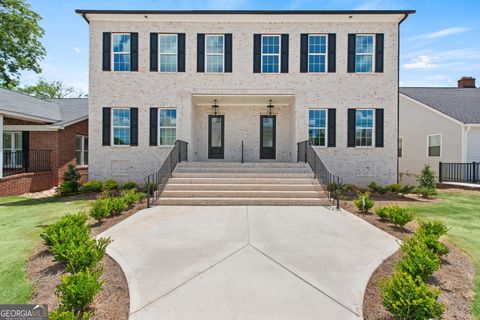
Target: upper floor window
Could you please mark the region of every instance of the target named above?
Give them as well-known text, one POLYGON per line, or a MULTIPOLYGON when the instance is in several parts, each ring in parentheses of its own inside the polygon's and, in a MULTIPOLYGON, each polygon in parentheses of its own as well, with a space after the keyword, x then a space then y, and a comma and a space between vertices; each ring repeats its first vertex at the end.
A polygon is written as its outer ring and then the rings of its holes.
POLYGON ((308 73, 321 73, 326 72, 327 68, 327 35, 308 35, 308 73))
POLYGON ((176 109, 159 109, 159 137, 160 145, 164 145, 171 146, 175 144, 176 140, 176 109))
POLYGON ((84 166, 88 165, 88 138, 87 136, 77 135, 76 138, 76 162, 77 166, 84 166))
POLYGON ((441 148, 442 138, 441 134, 437 134, 433 135, 429 135, 427 138, 428 142, 428 157, 440 157, 441 155, 441 148))
POLYGON ((225 59, 224 58, 225 48, 224 35, 205 35, 206 48, 205 52, 206 66, 206 73, 224 73, 224 63, 225 59))
POLYGON ((327 109, 310 109, 309 112, 308 126, 309 132, 309 140, 313 146, 326 146, 326 141, 327 119, 327 109))
POLYGON ((374 35, 363 35, 357 34, 355 41, 355 72, 360 73, 366 72, 367 73, 373 72, 374 56, 374 35))
POLYGON ((280 45, 281 40, 280 35, 262 35, 261 52, 261 60, 262 73, 280 73, 280 45))
POLYGON ((131 69, 131 35, 130 33, 116 33, 112 35, 112 42, 113 64, 113 71, 130 71, 131 69))
POLYGON ((178 49, 177 43, 178 41, 177 34, 159 34, 159 57, 160 65, 159 72, 177 72, 177 47, 178 49))
POLYGON ((131 121, 130 112, 130 108, 112 108, 112 129, 113 145, 130 145, 130 119, 131 121))
POLYGON ((373 133, 374 113, 374 109, 357 109, 355 115, 355 146, 366 147, 373 146, 373 133))

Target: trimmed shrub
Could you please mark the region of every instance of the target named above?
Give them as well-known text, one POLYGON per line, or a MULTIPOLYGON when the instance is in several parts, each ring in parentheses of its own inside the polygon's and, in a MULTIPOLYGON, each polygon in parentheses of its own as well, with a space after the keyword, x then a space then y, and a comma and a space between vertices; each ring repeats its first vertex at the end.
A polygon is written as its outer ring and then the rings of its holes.
POLYGON ((138 184, 132 181, 127 181, 123 183, 122 183, 119 188, 121 190, 129 190, 133 189, 137 190, 138 188, 138 184))
POLYGON ((412 213, 405 208, 403 208, 397 205, 393 205, 389 207, 388 208, 388 219, 389 221, 397 226, 404 227, 408 222, 412 221, 414 217, 412 213))
POLYGON ((89 269, 93 270, 103 257, 105 253, 107 245, 113 241, 109 238, 99 238, 98 240, 90 238, 82 242, 72 241, 62 244, 55 244, 52 248, 52 252, 57 260, 64 261, 66 264, 67 271, 71 273, 77 273, 89 269))
POLYGON ((440 294, 440 290, 431 288, 419 278, 413 278, 410 274, 403 272, 396 272, 389 278, 380 283, 381 297, 383 306, 393 315, 395 319, 409 319, 413 320, 436 319, 441 319, 445 306, 441 303, 437 302, 440 294))
POLYGON ((89 235, 89 229, 86 223, 88 217, 85 212, 81 211, 75 214, 68 214, 62 217, 54 224, 48 226, 44 228, 44 230, 40 235, 44 241, 45 244, 50 247, 54 244, 58 242, 64 242, 76 235, 82 238, 89 235))
POLYGON ((58 187, 57 192, 60 195, 68 195, 78 193, 79 189, 79 185, 78 180, 80 179, 80 175, 74 165, 70 164, 69 164, 66 171, 64 173, 64 180, 62 184, 58 187))
POLYGON ((387 191, 395 193, 400 193, 400 192, 402 188, 403 187, 399 184, 390 184, 385 187, 387 191))
POLYGON ((420 233, 437 237, 437 239, 446 234, 447 234, 448 230, 447 226, 443 223, 442 222, 437 220, 432 220, 434 221, 419 221, 419 228, 417 229, 417 233, 420 233))
POLYGON ((369 190, 373 193, 377 192, 377 191, 380 186, 374 181, 371 181, 373 182, 369 182, 371 183, 367 185, 369 186, 367 186, 369 190))
POLYGON ((153 182, 150 182, 145 184, 145 191, 146 193, 150 193, 151 196, 155 191, 159 190, 158 189, 158 186, 153 182))
POLYGON ((380 207, 382 208, 378 208, 374 211, 377 216, 383 220, 388 220, 389 216, 388 214, 389 212, 388 207, 380 207))
POLYGON ((119 188, 119 183, 112 179, 108 179, 103 182, 103 191, 110 191, 115 190, 119 188))
POLYGON ((145 198, 144 194, 140 193, 133 189, 129 189, 131 190, 122 191, 121 195, 128 206, 132 206, 134 204, 139 202, 145 198))
POLYGON ((425 164, 425 165, 420 174, 416 176, 419 187, 434 190, 436 190, 435 174, 433 170, 429 164, 425 164))
POLYGON ((61 278, 61 282, 57 289, 57 295, 59 296, 61 304, 66 308, 71 310, 80 311, 85 310, 92 302, 95 296, 100 290, 102 286, 102 282, 100 280, 100 274, 97 272, 93 272, 87 269, 85 271, 81 271, 75 274, 66 275, 61 278))
POLYGON ((65 310, 61 307, 60 307, 53 311, 54 312, 49 312, 48 317, 49 320, 88 320, 92 317, 92 313, 87 311, 83 312, 78 312, 70 310, 65 310))
POLYGON ((414 192, 420 195, 424 198, 428 198, 428 197, 436 195, 437 193, 436 189, 428 188, 430 187, 417 187, 414 192))
POLYGON ((449 253, 449 248, 444 244, 440 242, 438 237, 434 235, 416 232, 415 236, 418 240, 423 242, 429 250, 430 250, 435 254, 439 256, 441 256, 445 255, 449 253))
POLYGON ((407 194, 411 194, 410 193, 414 192, 415 188, 415 186, 405 185, 404 187, 403 185, 399 191, 400 195, 401 193, 403 197, 405 195, 407 194))
POLYGON ((80 192, 84 193, 95 192, 101 192, 103 187, 103 185, 101 181, 97 180, 90 180, 86 182, 80 187, 80 192))
POLYGON ((353 202, 356 207, 363 213, 367 213, 374 206, 375 202, 374 200, 370 198, 370 194, 367 192, 363 193, 358 193, 358 197, 353 202))
POLYGON ((111 212, 105 200, 106 199, 97 199, 92 205, 89 214, 91 217, 100 222, 100 221, 109 216, 111 212))
POLYGON ((106 199, 105 200, 111 211, 110 212, 111 215, 118 215, 127 210, 128 209, 128 205, 126 201, 123 197, 114 197, 106 199))
POLYGON ((427 246, 422 240, 417 237, 412 237, 411 239, 403 243, 400 249, 403 254, 402 258, 396 266, 398 271, 409 273, 414 278, 419 277, 424 281, 436 271, 440 266, 440 258, 431 250, 427 246))

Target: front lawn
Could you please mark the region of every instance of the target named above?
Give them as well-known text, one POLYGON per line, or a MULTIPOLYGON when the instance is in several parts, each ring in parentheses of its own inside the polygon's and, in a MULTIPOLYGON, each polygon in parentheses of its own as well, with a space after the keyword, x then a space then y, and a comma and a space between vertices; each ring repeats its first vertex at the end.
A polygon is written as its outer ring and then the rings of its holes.
POLYGON ((71 200, 59 198, 29 199, 29 198, 15 196, 0 198, 0 258, 0 281, 1 285, 0 294, 0 303, 5 304, 12 303, 19 304, 28 302, 32 292, 32 286, 28 281, 26 273, 26 263, 32 250, 41 240, 39 236, 43 226, 53 223, 57 218, 68 213, 74 213, 84 208, 88 208, 90 204, 90 200, 71 200))
POLYGON ((468 253, 472 259, 476 267, 477 271, 475 283, 475 298, 473 306, 473 314, 476 319, 480 319, 480 193, 454 192, 450 192, 446 193, 440 192, 438 197, 444 201, 427 205, 423 204, 410 207, 415 214, 420 218, 437 219, 442 221, 451 229, 448 234, 449 241, 468 253))

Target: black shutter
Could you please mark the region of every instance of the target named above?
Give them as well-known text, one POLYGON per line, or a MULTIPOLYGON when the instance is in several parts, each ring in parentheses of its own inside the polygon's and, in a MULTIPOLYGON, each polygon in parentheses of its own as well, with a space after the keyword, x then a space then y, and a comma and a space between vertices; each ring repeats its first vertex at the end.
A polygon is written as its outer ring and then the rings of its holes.
POLYGON ((102 130, 102 145, 105 146, 109 146, 111 143, 111 137, 110 139, 111 131, 111 108, 103 108, 102 130))
POLYGON ((154 71, 154 72, 158 71, 158 33, 150 33, 150 71, 154 71))
POLYGON ((131 40, 131 52, 130 56, 131 62, 131 71, 138 71, 138 33, 132 33, 130 34, 131 40))
POLYGON ((232 71, 232 34, 226 34, 224 35, 225 45, 225 62, 224 60, 225 66, 225 72, 227 73, 231 73, 232 71))
POLYGON ((253 72, 256 73, 261 73, 261 35, 259 34, 254 34, 254 41, 253 50, 254 48, 253 57, 253 72))
POLYGON ((177 36, 178 41, 177 46, 177 72, 185 72, 185 33, 179 33, 177 36))
POLYGON ((22 143, 23 163, 23 167, 27 172, 29 168, 29 131, 22 131, 22 143))
POLYGON ((103 57, 102 70, 105 71, 110 71, 111 69, 111 33, 107 32, 103 32, 103 57))
POLYGON ((347 143, 347 147, 355 147, 355 136, 356 116, 356 110, 354 109, 348 109, 348 124, 347 143))
POLYGON ((332 33, 328 35, 328 73, 332 73, 336 72, 336 34, 332 33))
POLYGON ((380 73, 384 72, 384 34, 376 34, 376 38, 375 43, 376 43, 375 50, 375 72, 380 73))
POLYGON ((328 121, 328 137, 327 146, 330 147, 335 147, 336 145, 336 109, 328 109, 328 117, 327 115, 328 121))
POLYGON ((304 73, 308 72, 308 34, 301 34, 300 37, 300 73, 304 73))
POLYGON ((348 63, 347 72, 350 73, 354 73, 355 71, 355 62, 356 42, 356 35, 354 34, 348 34, 348 63))
POLYGON ((376 109, 375 112, 375 147, 384 147, 384 109, 376 109))
POLYGON ((289 69, 288 68, 289 60, 288 55, 289 57, 289 35, 287 34, 282 34, 281 37, 281 73, 288 73, 289 69))
POLYGON ((157 146, 158 126, 158 109, 156 108, 150 108, 150 120, 149 139, 149 145, 152 146, 157 146))
POLYGON ((197 72, 205 72, 205 34, 197 34, 197 72))
POLYGON ((130 108, 130 145, 133 146, 138 146, 138 108, 130 108))

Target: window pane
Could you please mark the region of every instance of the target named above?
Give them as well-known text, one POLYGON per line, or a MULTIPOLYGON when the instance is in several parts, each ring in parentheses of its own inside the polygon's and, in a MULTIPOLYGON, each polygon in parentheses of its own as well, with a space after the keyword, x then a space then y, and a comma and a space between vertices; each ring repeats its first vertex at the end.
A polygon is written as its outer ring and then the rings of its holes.
POLYGON ((357 55, 355 58, 355 72, 372 72, 373 55, 357 55))
POLYGON ((219 73, 223 72, 223 67, 224 69, 223 63, 224 65, 224 59, 223 55, 209 55, 211 56, 207 56, 207 72, 214 72, 219 73))
POLYGON ((432 146, 430 147, 429 148, 429 156, 432 157, 439 157, 440 155, 440 146, 432 146))
POLYGON ((206 50, 207 54, 212 53, 223 54, 224 50, 224 38, 222 35, 218 35, 212 36, 214 35, 210 35, 206 37, 206 50))
POLYGON ((176 72, 177 70, 177 57, 176 53, 175 55, 170 54, 166 55, 161 54, 160 57, 160 71, 163 72, 176 72))
POLYGON ((14 132, 15 140, 15 144, 14 149, 17 150, 22 150, 22 133, 18 132, 16 132, 15 134, 14 132))
POLYGON ((3 136, 3 143, 4 149, 12 149, 12 134, 10 133, 4 133, 3 136))
POLYGON ((278 73, 279 71, 279 57, 278 55, 276 56, 263 56, 262 71, 264 73, 278 73))
POLYGON ((82 165, 88 165, 88 151, 85 151, 84 154, 84 164, 82 165))
POLYGON ((124 109, 113 109, 113 126, 130 126, 130 109, 126 108, 124 109))
POLYGON ((357 35, 356 38, 356 45, 355 50, 356 48, 356 53, 373 53, 373 36, 371 35, 357 35))
POLYGON ((308 72, 325 72, 326 68, 325 63, 325 55, 309 55, 308 60, 308 72))
POLYGON ((113 34, 112 37, 113 52, 130 52, 130 34, 113 34))
POLYGON ((160 109, 160 127, 165 127, 176 126, 176 109, 160 109))
POLYGON ((130 54, 114 54, 114 71, 130 71, 130 54))
POLYGON ((172 34, 173 35, 160 35, 160 53, 169 53, 176 54, 177 52, 177 36, 172 34))
POLYGON ((263 36, 262 39, 262 53, 273 54, 278 54, 280 49, 279 47, 280 37, 278 36, 263 36))
POLYGON ((84 150, 87 151, 88 151, 88 137, 84 137, 84 150))
POLYGON ((161 128, 160 131, 160 145, 174 145, 176 140, 176 128, 161 128))
POLYGON ((114 145, 129 145, 130 143, 130 129, 128 128, 115 128, 113 129, 114 139, 114 145))
POLYGON ((79 165, 83 165, 81 161, 81 156, 82 152, 80 151, 76 151, 76 164, 79 165))
POLYGON ((436 135, 434 136, 429 136, 429 146, 440 146, 440 141, 441 143, 440 139, 441 141, 440 135, 436 135))
POLYGON ((82 136, 76 136, 76 149, 77 151, 81 151, 82 149, 82 136))
POLYGON ((322 35, 314 35, 316 36, 311 35, 310 37, 309 35, 308 48, 308 53, 326 53, 326 36, 322 35))

